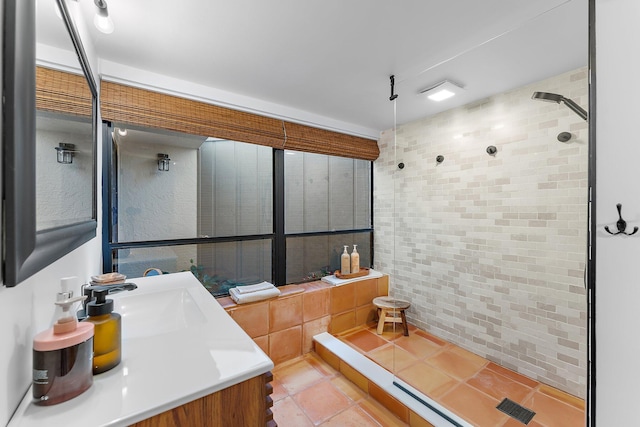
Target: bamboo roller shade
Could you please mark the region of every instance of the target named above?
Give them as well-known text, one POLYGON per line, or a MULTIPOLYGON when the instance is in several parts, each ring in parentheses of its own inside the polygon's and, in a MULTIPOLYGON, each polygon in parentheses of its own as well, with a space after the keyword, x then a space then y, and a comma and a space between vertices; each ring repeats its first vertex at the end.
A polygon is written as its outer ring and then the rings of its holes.
POLYGON ((221 138, 280 148, 368 160, 374 161, 379 155, 379 149, 375 140, 368 139, 283 121, 276 119, 159 93, 105 81, 101 81, 100 103, 102 118, 113 122, 175 131, 197 135, 221 138))
POLYGON ((54 112, 92 118, 92 95, 86 80, 84 76, 41 67, 36 67, 36 109, 54 112))

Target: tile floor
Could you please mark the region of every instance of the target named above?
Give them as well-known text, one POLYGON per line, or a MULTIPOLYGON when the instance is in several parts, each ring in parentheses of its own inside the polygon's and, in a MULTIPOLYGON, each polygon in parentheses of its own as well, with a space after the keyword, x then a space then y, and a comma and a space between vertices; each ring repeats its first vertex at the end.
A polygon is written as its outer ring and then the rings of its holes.
POLYGON ((275 420, 279 427, 307 427, 312 426, 335 427, 386 427, 409 426, 398 418, 312 352, 292 360, 277 365, 273 370, 273 392, 271 396, 274 402, 272 409, 275 420))
POLYGON ((374 324, 340 334, 338 338, 392 372, 394 368, 400 378, 477 427, 523 427, 523 423, 513 419, 496 409, 497 405, 506 397, 537 413, 526 427, 585 427, 585 405, 583 400, 499 366, 466 350, 444 341, 434 336, 410 326, 410 336, 402 336, 401 328, 393 330, 393 325, 387 325, 383 334, 377 336, 374 324))

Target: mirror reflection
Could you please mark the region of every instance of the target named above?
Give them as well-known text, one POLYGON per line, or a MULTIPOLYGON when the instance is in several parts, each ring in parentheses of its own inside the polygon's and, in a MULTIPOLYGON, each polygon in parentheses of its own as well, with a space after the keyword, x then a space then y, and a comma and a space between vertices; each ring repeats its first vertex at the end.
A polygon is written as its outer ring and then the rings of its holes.
MULTIPOLYGON (((91 117, 89 84, 83 79, 80 87, 73 85, 65 87, 59 83, 56 75, 40 70, 36 74, 37 99, 36 126, 36 230, 39 231, 95 219, 93 202, 94 144, 94 135, 91 117), (81 102, 88 110, 79 110, 81 102)), ((82 74, 82 68, 62 17, 62 12, 57 2, 38 0, 36 12, 36 64, 51 70, 69 71, 73 74, 82 74)))
POLYGON ((92 202, 93 192, 93 130, 91 119, 62 114, 47 112, 38 110, 36 116, 36 230, 42 230, 92 219, 93 211, 92 202))
POLYGON ((77 29, 64 0, 50 1, 36 1, 35 11, 32 1, 16 1, 15 8, 7 7, 7 13, 16 13, 6 18, 15 20, 15 32, 8 31, 5 35, 5 57, 10 58, 3 67, 4 101, 7 107, 3 121, 6 137, 4 167, 5 199, 4 269, 3 284, 8 287, 15 286, 96 236, 97 225, 95 188, 96 152, 97 87, 77 29))

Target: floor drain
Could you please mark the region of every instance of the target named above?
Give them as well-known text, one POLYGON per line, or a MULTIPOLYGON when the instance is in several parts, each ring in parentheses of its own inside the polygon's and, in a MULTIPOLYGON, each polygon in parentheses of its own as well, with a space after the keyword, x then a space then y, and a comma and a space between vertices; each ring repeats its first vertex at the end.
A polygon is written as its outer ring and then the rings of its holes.
POLYGON ((509 399, 505 398, 496 408, 501 411, 505 413, 511 417, 521 422, 525 425, 529 423, 536 413, 528 409, 509 399))

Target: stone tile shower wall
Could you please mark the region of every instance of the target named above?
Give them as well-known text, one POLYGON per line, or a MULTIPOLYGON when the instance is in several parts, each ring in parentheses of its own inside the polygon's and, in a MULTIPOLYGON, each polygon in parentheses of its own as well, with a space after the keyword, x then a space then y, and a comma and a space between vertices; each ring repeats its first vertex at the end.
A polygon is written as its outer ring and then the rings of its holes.
POLYGON ((379 143, 381 154, 374 164, 374 190, 375 268, 390 274, 390 294, 412 302, 407 318, 412 323, 506 367, 583 398, 586 392, 586 296, 584 284, 587 220, 588 128, 586 122, 563 105, 531 100, 534 90, 563 94, 586 108, 588 100, 587 72, 584 68, 485 99, 475 103, 397 127, 395 150, 393 129, 383 132, 379 143), (568 143, 559 142, 556 135, 566 131, 575 135, 568 143), (485 150, 490 144, 498 148, 492 157, 485 150), (437 155, 445 156, 444 162, 436 164, 437 155), (401 170, 395 166, 403 161, 406 167, 401 170))

